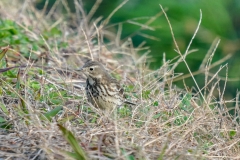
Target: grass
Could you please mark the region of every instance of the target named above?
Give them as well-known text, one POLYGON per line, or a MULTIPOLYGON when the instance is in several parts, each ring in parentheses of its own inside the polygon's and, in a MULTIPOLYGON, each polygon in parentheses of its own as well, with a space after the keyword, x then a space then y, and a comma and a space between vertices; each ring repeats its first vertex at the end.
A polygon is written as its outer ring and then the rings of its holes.
MULTIPOLYGON (((212 76, 208 70, 221 64, 224 60, 212 64, 212 60, 219 41, 215 42, 204 60, 198 73, 192 73, 189 67, 189 75, 183 75, 173 71, 179 63, 183 62, 188 66, 185 58, 190 54, 194 54, 194 50, 189 50, 192 42, 183 54, 177 49, 179 56, 174 60, 163 59, 164 64, 157 70, 153 71, 149 69, 146 62, 150 60, 148 56, 149 48, 143 44, 134 48, 131 39, 124 41, 120 39, 121 31, 121 24, 116 24, 120 27, 117 33, 111 32, 108 21, 117 9, 104 21, 100 23, 101 18, 94 20, 90 18, 98 4, 99 0, 89 14, 84 13, 80 5, 76 0, 76 14, 69 12, 66 1, 57 2, 48 13, 36 10, 33 3, 26 1, 21 5, 17 3, 10 5, 7 0, 2 0, 0 4, 1 8, 0 15, 5 18, 0 20, 1 42, 0 64, 1 68, 16 66, 23 66, 14 68, 2 73, 0 77, 1 86, 0 91, 1 98, 0 111, 0 158, 9 159, 109 159, 125 159, 129 160, 142 159, 239 159, 239 114, 238 96, 232 100, 225 100, 224 95, 226 83, 222 87, 219 82, 223 79, 227 83, 227 65, 220 66, 218 71, 212 76), (117 109, 115 113, 107 117, 107 121, 102 113, 87 102, 84 90, 85 77, 74 70, 82 66, 87 58, 91 58, 101 61, 120 82, 124 88, 129 100, 136 102, 136 106, 123 106, 117 109), (194 74, 205 73, 205 86, 200 89, 195 81, 197 87, 191 89, 185 84, 186 88, 180 89, 172 83, 187 76, 194 78, 194 74), (225 70, 226 78, 218 77, 218 73, 225 70), (233 108, 228 108, 227 104, 232 104, 233 108), (235 111, 235 115, 228 113, 233 110, 235 111), (139 56, 139 52, 146 53, 139 56), (65 15, 61 14, 64 9, 65 15), (102 40, 107 38, 107 42, 102 40)), ((141 29, 146 29, 155 17, 144 23, 141 29)), ((176 47, 177 45, 171 23, 168 21, 176 47)), ((167 15, 161 7, 166 19, 167 15)), ((137 19, 135 24, 139 25, 137 19)))

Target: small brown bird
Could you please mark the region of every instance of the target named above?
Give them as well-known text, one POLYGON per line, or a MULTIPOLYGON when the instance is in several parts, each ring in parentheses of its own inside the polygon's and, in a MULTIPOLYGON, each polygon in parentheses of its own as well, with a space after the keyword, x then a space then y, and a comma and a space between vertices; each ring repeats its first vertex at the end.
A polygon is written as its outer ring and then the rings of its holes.
POLYGON ((87 77, 86 84, 86 88, 85 88, 88 100, 88 101, 96 107, 105 110, 112 110, 114 107, 122 105, 123 103, 134 104, 125 100, 123 94, 123 90, 120 86, 120 85, 116 79, 110 76, 110 75, 107 71, 102 64, 96 61, 89 61, 79 70, 82 71, 87 77))

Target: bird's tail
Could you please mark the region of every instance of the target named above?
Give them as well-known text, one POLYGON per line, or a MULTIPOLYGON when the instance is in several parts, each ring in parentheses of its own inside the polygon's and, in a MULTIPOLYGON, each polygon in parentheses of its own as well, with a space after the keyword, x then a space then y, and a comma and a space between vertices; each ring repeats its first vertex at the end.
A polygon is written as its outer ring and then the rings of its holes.
POLYGON ((134 103, 126 100, 123 102, 126 104, 134 105, 138 105, 134 103))

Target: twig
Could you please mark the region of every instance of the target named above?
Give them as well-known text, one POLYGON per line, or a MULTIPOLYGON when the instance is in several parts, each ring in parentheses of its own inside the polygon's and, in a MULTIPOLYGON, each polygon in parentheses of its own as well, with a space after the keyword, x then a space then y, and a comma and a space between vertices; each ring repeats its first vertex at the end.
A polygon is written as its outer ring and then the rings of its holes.
MULTIPOLYGON (((188 46, 184 54, 185 55, 182 55, 177 43, 175 39, 175 38, 171 24, 167 16, 167 15, 164 10, 162 6, 160 5, 161 8, 168 22, 172 36, 173 40, 175 44, 175 46, 177 49, 179 55, 180 55, 184 62, 194 82, 199 91, 200 91, 200 89, 190 69, 185 59, 191 44, 192 44, 192 42, 195 37, 201 23, 202 17, 202 12, 200 9, 200 19, 196 29, 192 38, 190 41, 188 46)), ((205 99, 203 94, 200 92, 201 95, 205 103, 207 104, 207 103, 206 99, 205 99)))

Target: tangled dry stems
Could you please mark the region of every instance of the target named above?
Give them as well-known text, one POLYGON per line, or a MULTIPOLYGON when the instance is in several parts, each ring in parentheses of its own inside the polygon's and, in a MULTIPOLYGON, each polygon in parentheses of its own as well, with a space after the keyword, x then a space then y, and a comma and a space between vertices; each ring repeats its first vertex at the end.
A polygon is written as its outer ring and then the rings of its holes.
MULTIPOLYGON (((238 114, 234 116, 229 114, 229 109, 223 96, 225 87, 219 85, 220 80, 216 73, 210 79, 206 78, 206 85, 203 89, 196 89, 195 94, 189 91, 177 88, 172 82, 182 74, 173 74, 173 69, 182 59, 174 63, 164 59, 164 65, 155 71, 149 70, 145 63, 149 58, 145 55, 149 52, 147 48, 141 46, 134 48, 130 39, 121 43, 120 32, 115 37, 113 33, 103 29, 108 22, 104 20, 104 25, 98 22, 102 19, 90 20, 93 10, 90 15, 85 15, 80 4, 75 0, 78 15, 69 12, 66 1, 62 1, 62 7, 68 11, 64 18, 56 11, 60 2, 56 3, 47 15, 42 11, 37 11, 29 1, 25 1, 20 11, 17 2, 14 6, 5 1, 0 2, 1 9, 0 14, 7 19, 13 20, 23 28, 28 36, 36 40, 43 39, 46 46, 34 54, 39 55, 45 51, 48 61, 41 59, 34 63, 23 57, 19 59, 18 64, 28 64, 28 68, 21 72, 21 80, 24 84, 25 94, 16 96, 18 100, 21 95, 27 107, 28 114, 23 114, 18 106, 20 102, 7 104, 9 115, 1 110, 0 115, 9 121, 12 126, 9 130, 0 129, 0 157, 11 159, 72 159, 63 151, 72 151, 72 148, 63 137, 56 123, 60 123, 73 133, 89 158, 94 159, 127 159, 133 157, 137 159, 240 159, 238 114), (104 63, 109 70, 119 77, 120 82, 126 85, 130 92, 128 93, 132 100, 136 102, 137 106, 130 108, 121 108, 118 114, 108 117, 108 122, 99 122, 102 116, 100 112, 87 103, 83 89, 84 77, 80 74, 74 71, 84 63, 86 57, 93 58, 104 63), (61 46, 57 46, 55 37, 45 40, 40 34, 44 29, 50 31, 54 26, 58 26, 63 32, 62 40, 68 42, 68 48, 60 50, 61 46), (63 106, 63 110, 53 118, 50 122, 43 118, 44 112, 51 110, 58 106, 63 106), (34 79, 41 84, 40 94, 44 100, 39 101, 35 97, 38 93, 28 86, 28 82, 34 79), (57 93, 63 101, 57 105, 49 102, 51 90, 57 93), (42 75, 31 74, 31 72, 36 73, 39 68, 46 72, 42 75), (72 27, 65 19, 72 17, 72 24, 78 24, 72 27), (112 41, 103 44, 102 37, 107 37, 112 41), (142 56, 137 55, 140 50, 145 50, 146 54, 142 56), (66 91, 68 97, 63 97, 59 92, 66 91), (52 88, 47 89, 43 86, 51 83, 52 88), (29 30, 26 26, 32 26, 33 30, 29 30), (76 113, 78 107, 80 107, 80 113, 76 113), (199 95, 200 90, 205 94, 199 95)), ((210 76, 211 60, 214 54, 214 50, 204 63, 206 77, 210 76)), ((8 85, 4 78, 1 78, 4 93, 10 90, 17 93, 14 86, 8 85)), ((235 113, 239 113, 238 98, 228 102, 234 104, 235 113)), ((19 52, 12 48, 11 52, 19 52)), ((7 95, 2 94, 2 98, 7 95)))

